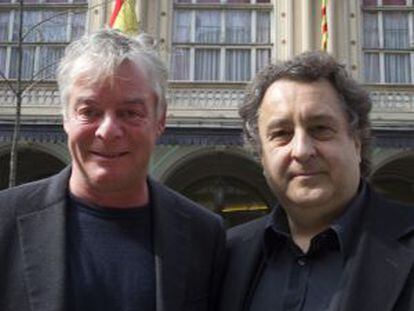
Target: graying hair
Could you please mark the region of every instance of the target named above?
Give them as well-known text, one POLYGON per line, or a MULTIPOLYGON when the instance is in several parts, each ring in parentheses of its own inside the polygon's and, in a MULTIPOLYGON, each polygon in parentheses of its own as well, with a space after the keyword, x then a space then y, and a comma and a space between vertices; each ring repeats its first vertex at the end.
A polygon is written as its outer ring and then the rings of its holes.
POLYGON ((127 36, 116 30, 110 29, 103 29, 74 41, 68 45, 58 67, 57 78, 60 95, 63 111, 63 117, 67 116, 69 96, 71 88, 78 78, 85 75, 90 83, 97 83, 109 80, 113 82, 114 74, 121 64, 127 60, 132 62, 142 69, 157 97, 157 115, 161 117, 161 112, 165 111, 166 107, 166 96, 168 76, 168 72, 166 66, 158 54, 155 48, 155 40, 147 34, 143 33, 133 38, 127 36))
POLYGON ((370 171, 370 148, 371 138, 369 114, 372 104, 371 100, 367 91, 362 88, 348 73, 343 65, 339 63, 331 56, 326 53, 317 51, 315 52, 306 52, 299 55, 290 60, 276 64, 270 64, 257 74, 247 89, 245 98, 243 103, 239 110, 239 113, 243 121, 245 141, 251 145, 256 153, 260 156, 261 152, 261 143, 258 132, 258 112, 266 91, 271 84, 278 80, 285 79, 294 81, 311 82, 322 79, 326 79, 336 91, 340 100, 340 104, 346 114, 350 133, 361 141, 361 157, 360 170, 362 176, 368 176, 370 171))

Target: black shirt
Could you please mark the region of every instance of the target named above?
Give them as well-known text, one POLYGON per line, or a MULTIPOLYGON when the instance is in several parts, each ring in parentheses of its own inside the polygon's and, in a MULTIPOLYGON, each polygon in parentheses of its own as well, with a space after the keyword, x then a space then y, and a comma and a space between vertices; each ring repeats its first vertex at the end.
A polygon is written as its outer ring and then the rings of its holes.
POLYGON ((129 209, 115 209, 88 205, 75 197, 69 196, 67 252, 68 266, 68 303, 67 310, 74 311, 106 311, 155 311, 155 268, 154 260, 151 206, 129 209))
POLYGON ((353 244, 352 240, 355 236, 355 232, 358 227, 366 195, 366 185, 362 182, 357 196, 350 202, 343 215, 339 218, 326 230, 312 238, 308 252, 304 253, 293 241, 291 237, 286 215, 281 207, 276 207, 265 231, 263 248, 264 256, 253 285, 249 303, 248 311, 294 311, 322 311, 327 309, 331 300, 334 295, 342 275, 342 271, 353 244))

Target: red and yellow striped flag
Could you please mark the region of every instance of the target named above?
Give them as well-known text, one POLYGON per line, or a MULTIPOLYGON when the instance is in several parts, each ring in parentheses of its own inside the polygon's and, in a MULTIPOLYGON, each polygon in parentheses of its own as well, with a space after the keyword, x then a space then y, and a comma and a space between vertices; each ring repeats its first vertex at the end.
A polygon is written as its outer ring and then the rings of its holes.
POLYGON ((321 13, 321 48, 324 52, 325 51, 327 50, 328 38, 328 30, 327 11, 327 0, 322 0, 321 13))
POLYGON ((136 0, 115 0, 115 6, 112 14, 110 20, 110 27, 119 30, 124 33, 129 34, 137 34, 138 30, 138 22, 135 11, 135 6, 136 0))

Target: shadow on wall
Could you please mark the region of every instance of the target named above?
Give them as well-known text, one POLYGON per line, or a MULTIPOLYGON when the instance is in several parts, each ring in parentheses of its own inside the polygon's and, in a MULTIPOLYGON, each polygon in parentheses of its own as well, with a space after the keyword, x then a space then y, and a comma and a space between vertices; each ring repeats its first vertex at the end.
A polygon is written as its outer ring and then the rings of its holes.
POLYGON ((375 171, 370 178, 371 183, 376 189, 384 194, 388 198, 402 202, 408 203, 414 205, 414 153, 409 155, 406 155, 387 163, 375 171))
MULTIPOLYGON (((18 154, 18 159, 16 183, 17 185, 40 179, 50 176, 58 172, 64 168, 67 165, 55 157, 44 152, 22 147, 18 154)), ((10 160, 10 153, 5 153, 0 156, 0 189, 4 189, 8 187, 10 160)))

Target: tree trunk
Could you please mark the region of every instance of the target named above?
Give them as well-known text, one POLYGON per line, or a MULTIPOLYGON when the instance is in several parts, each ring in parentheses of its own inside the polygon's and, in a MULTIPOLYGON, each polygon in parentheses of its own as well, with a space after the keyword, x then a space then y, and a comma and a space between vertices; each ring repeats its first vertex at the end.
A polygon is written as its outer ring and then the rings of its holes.
POLYGON ((19 26, 18 49, 17 78, 16 85, 17 83, 16 92, 16 108, 15 123, 10 154, 10 162, 9 183, 9 187, 12 187, 16 185, 17 166, 18 156, 18 147, 20 132, 21 109, 22 95, 22 88, 21 84, 22 76, 23 43, 23 0, 19 0, 19 26))

